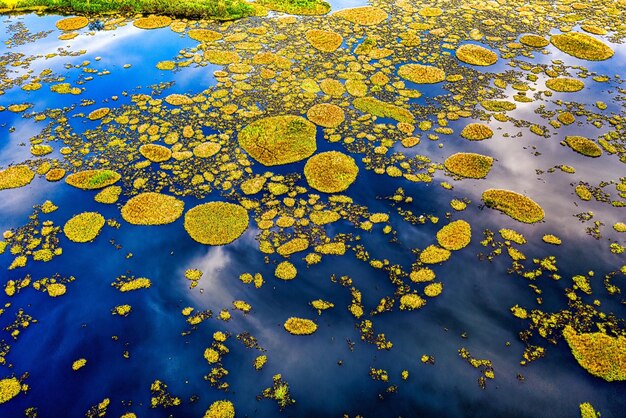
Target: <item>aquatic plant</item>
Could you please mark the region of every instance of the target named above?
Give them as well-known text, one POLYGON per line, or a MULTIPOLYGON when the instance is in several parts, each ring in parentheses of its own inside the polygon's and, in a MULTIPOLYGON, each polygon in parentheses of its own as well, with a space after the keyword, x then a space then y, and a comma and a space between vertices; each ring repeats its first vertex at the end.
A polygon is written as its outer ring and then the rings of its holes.
POLYGON ((447 158, 444 162, 445 169, 458 176, 469 178, 474 178, 478 179, 486 177, 490 171, 493 163, 493 158, 491 157, 473 153, 456 153, 447 158))
POLYGON ((242 235, 248 227, 249 221, 249 217, 246 209, 239 205, 225 202, 211 202, 199 205, 191 209, 185 214, 184 225, 185 229, 192 239, 202 244, 211 245, 225 245, 231 243, 242 235))
POLYGON ((122 191, 122 188, 119 186, 110 186, 101 190, 94 198, 95 202, 106 204, 113 204, 117 202, 122 191))
POLYGON ((430 245, 423 250, 420 254, 419 259, 421 263, 428 264, 437 264, 448 260, 451 254, 449 250, 433 245, 430 245))
POLYGON ((566 136, 565 143, 572 149, 578 153, 590 157, 595 158, 601 156, 603 152, 601 148, 596 144, 592 141, 587 138, 580 136, 566 136))
POLYGON ((106 107, 104 107, 95 110, 89 113, 87 117, 91 120, 94 121, 102 119, 104 117, 110 113, 110 108, 106 107))
POLYGON ((399 67, 398 72, 399 76, 414 83, 421 84, 431 84, 438 83, 445 80, 445 71, 437 67, 427 65, 413 64, 406 64, 399 67))
POLYGON ((14 377, 9 378, 4 378, 0 380, 0 404, 6 403, 18 395, 22 391, 22 386, 18 379, 14 377))
POLYGON ((305 37, 310 44, 315 48, 320 51, 325 52, 333 52, 338 49, 341 45, 343 41, 343 37, 339 34, 335 32, 325 30, 313 29, 305 32, 305 37))
POLYGON ((563 331, 563 335, 579 365, 593 375, 601 378, 607 381, 621 381, 626 380, 626 337, 622 336, 612 337, 602 332, 586 333, 579 333, 568 325, 563 331))
POLYGON ((276 277, 282 280, 291 280, 295 278, 297 274, 297 270, 293 264, 287 261, 282 261, 284 262, 279 263, 276 268, 274 273, 276 277))
POLYGON ((489 66, 494 64, 497 62, 498 56, 492 51, 481 46, 472 44, 463 44, 456 51, 456 56, 459 60, 468 64, 479 66, 489 66))
POLYGON ((187 34, 191 39, 201 42, 206 43, 214 42, 219 40, 223 38, 222 34, 218 32, 212 30, 206 29, 190 29, 187 34))
POLYGON ((355 108, 365 113, 369 113, 375 116, 395 119, 395 121, 412 124, 416 120, 409 110, 395 105, 393 104, 381 101, 372 97, 359 97, 354 100, 353 104, 355 108))
POLYGON ((312 334, 317 330, 317 326, 312 320, 294 317, 290 317, 284 324, 285 330, 291 334, 296 335, 308 335, 312 334))
POLYGON ((409 277, 411 281, 418 283, 429 282, 435 279, 436 275, 432 269, 424 267, 417 270, 411 271, 409 277))
POLYGON ((345 119, 345 113, 342 108, 336 105, 324 103, 325 104, 318 104, 311 107, 307 112, 307 118, 312 122, 320 126, 328 128, 337 128, 345 119))
POLYGON ((413 293, 409 294, 405 294, 400 297, 400 310, 413 310, 422 308, 426 304, 426 300, 425 300, 418 295, 413 293))
POLYGON ((62 19, 56 22, 56 27, 61 30, 66 31, 73 31, 81 29, 85 27, 89 24, 89 20, 85 17, 81 16, 77 16, 75 17, 71 17, 62 19))
POLYGON ((331 151, 318 154, 310 158, 307 162, 304 168, 304 173, 308 183, 311 187, 322 192, 329 193, 337 193, 345 190, 356 180, 359 170, 353 158, 337 151, 331 151))
POLYGON ((544 212, 541 206, 528 197, 512 191, 500 189, 488 189, 482 193, 482 199, 486 206, 500 211, 514 219, 526 223, 535 223, 544 219, 544 212))
POLYGON ((170 25, 172 21, 171 17, 165 16, 156 16, 152 16, 144 17, 137 19, 133 21, 133 25, 138 28, 143 29, 156 29, 165 27, 170 25))
POLYGON ((204 414, 204 418, 235 418, 235 411, 234 406, 231 401, 225 400, 219 400, 212 403, 209 408, 204 414))
POLYGON ((546 86, 552 90, 559 92, 576 92, 582 90, 584 87, 584 82, 576 79, 564 77, 559 77, 546 80, 546 86))
POLYGON ((353 23, 365 26, 370 26, 379 24, 388 18, 388 14, 383 10, 377 7, 370 6, 361 7, 348 9, 343 9, 334 13, 333 16, 341 18, 353 23))
POLYGON ((298 15, 322 15, 328 13, 331 9, 330 4, 322 0, 258 0, 258 3, 270 10, 298 15))
POLYGON ((63 230, 68 239, 74 242, 81 243, 89 242, 94 240, 100 232, 105 223, 104 217, 100 214, 96 212, 83 212, 68 220, 64 226, 63 230))
POLYGON ((569 55, 580 59, 598 61, 608 59, 613 56, 614 52, 610 47, 601 41, 586 34, 578 32, 568 32, 568 33, 553 35, 550 37, 550 41, 555 47, 569 55))
POLYGON ((0 190, 24 187, 25 186, 31 183, 34 178, 35 174, 28 166, 22 165, 16 165, 0 171, 0 190))
POLYGON ((461 132, 461 136, 466 139, 474 141, 481 141, 492 137, 493 133, 492 129, 487 125, 480 123, 471 123, 466 125, 461 132))
POLYGON ((182 216, 184 208, 184 202, 172 196, 153 192, 146 192, 133 197, 122 207, 121 212, 122 217, 126 222, 136 225, 162 225, 172 223, 182 216))
POLYGON ((144 144, 139 148, 139 152, 147 159, 153 162, 163 162, 171 159, 172 153, 170 149, 164 146, 156 144, 144 144))
POLYGON ((541 36, 532 34, 528 34, 520 37, 519 41, 524 45, 536 48, 542 48, 550 44, 548 40, 541 36))
POLYGON ((436 237, 439 245, 447 250, 459 250, 465 247, 470 243, 471 237, 471 227, 469 223, 463 220, 456 220, 445 226, 437 232, 436 237))

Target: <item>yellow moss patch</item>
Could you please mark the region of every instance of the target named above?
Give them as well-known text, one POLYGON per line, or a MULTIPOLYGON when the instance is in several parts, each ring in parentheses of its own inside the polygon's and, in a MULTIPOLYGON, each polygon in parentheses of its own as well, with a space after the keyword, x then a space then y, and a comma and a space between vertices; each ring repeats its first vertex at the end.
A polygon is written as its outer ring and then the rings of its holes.
POLYGON ((52 283, 47 285, 46 290, 47 291, 49 296, 52 297, 57 297, 61 296, 65 294, 67 289, 65 285, 61 283, 52 283))
POLYGON ((223 245, 231 243, 242 235, 248 227, 249 221, 249 217, 246 209, 239 205, 223 202, 211 202, 199 205, 191 209, 185 214, 184 225, 185 229, 194 240, 200 243, 208 245, 223 245))
POLYGON ((221 149, 221 145, 217 143, 207 141, 198 145, 193 149, 193 153, 196 157, 201 158, 208 158, 218 153, 221 149))
POLYGON ((119 305, 114 308, 114 313, 120 316, 124 317, 129 315, 132 309, 131 305, 126 304, 124 305, 119 305))
POLYGON ((437 232, 436 237, 440 246, 448 250, 460 250, 469 244, 471 239, 471 227, 469 223, 463 220, 458 220, 450 223, 437 232))
POLYGON ((554 235, 550 234, 547 234, 542 237, 542 240, 546 243, 554 245, 559 245, 562 243, 561 239, 554 235))
POLYGON ((122 191, 121 187, 117 186, 109 186, 104 189, 97 194, 94 198, 96 202, 106 204, 113 204, 117 202, 122 191))
POLYGON ((134 26, 141 29, 154 29, 166 27, 172 23, 172 19, 166 16, 148 16, 150 17, 145 17, 137 19, 133 23, 134 26))
POLYGON ((496 100, 485 100, 480 102, 481 106, 485 108, 486 110, 498 112, 511 111, 516 109, 516 104, 512 102, 496 100))
POLYGON ((328 255, 344 255, 346 250, 345 243, 341 242, 333 243, 322 244, 315 247, 315 251, 321 254, 328 255))
POLYGON ((317 148, 316 143, 316 125, 301 117, 292 115, 284 115, 260 119, 248 125, 239 133, 238 140, 242 148, 263 165, 270 166, 286 164, 303 160, 313 154, 317 148))
POLYGON ((30 153, 34 156, 43 156, 49 154, 53 151, 53 148, 49 145, 40 144, 31 146, 30 153))
POLYGON ((525 237, 521 234, 511 229, 501 229, 500 228, 499 233, 503 239, 514 242, 518 244, 522 245, 526 243, 526 241, 525 237))
POLYGON ((95 239, 100 232, 105 222, 104 216, 96 212, 84 212, 79 214, 68 220, 64 226, 63 230, 68 239, 74 242, 81 243, 89 242, 95 239))
POLYGON ((5 378, 0 380, 0 404, 6 403, 18 395, 21 391, 22 387, 20 382, 14 377, 10 378, 5 378))
POLYGON ((472 44, 465 44, 456 49, 456 57, 463 62, 471 65, 482 66, 487 66, 495 64, 498 58, 494 52, 490 50, 480 46, 472 44))
POLYGON ((312 320, 294 317, 290 317, 284 324, 284 327, 286 331, 293 335, 308 335, 312 334, 317 330, 317 326, 312 320))
POLYGON ((257 176, 257 177, 247 180, 240 185, 241 189, 244 194, 248 195, 255 194, 261 191, 267 180, 266 178, 261 176, 257 176))
POLYGON ((169 71, 174 70, 172 69, 176 68, 176 64, 174 61, 166 60, 165 61, 161 61, 156 64, 156 68, 160 70, 169 71))
POLYGON ((492 137, 493 133, 492 129, 488 126, 484 124, 480 123, 470 123, 462 129, 461 135, 463 138, 474 141, 481 141, 492 137))
POLYGON ((483 192, 482 197, 483 202, 489 207, 500 211, 514 219, 526 223, 535 223, 544 219, 544 212, 541 206, 528 197, 512 191, 500 189, 489 189, 483 192))
POLYGON ((0 190, 24 187, 25 186, 31 183, 34 178, 35 174, 28 166, 22 165, 16 165, 0 171, 0 190))
POLYGON ((317 225, 323 225, 331 223, 341 219, 341 215, 339 213, 332 211, 313 211, 310 216, 310 221, 317 225))
POLYGON ((566 326, 563 332, 563 335, 571 350, 573 355, 580 365, 591 374, 607 381, 621 381, 626 380, 626 337, 621 336, 613 337, 600 332, 590 333, 578 333, 570 326, 566 326))
POLYGON ((388 14, 383 10, 376 7, 367 6, 356 8, 340 10, 332 15, 356 24, 364 25, 365 26, 376 25, 382 22, 388 18, 388 14))
POLYGON ((100 108, 93 111, 88 114, 88 118, 93 121, 101 119, 107 115, 109 114, 110 110, 108 107, 102 107, 104 108, 100 108))
POLYGON ((549 41, 543 37, 538 35, 530 34, 526 35, 524 35, 520 38, 520 42, 524 45, 536 48, 542 48, 548 45, 549 41))
POLYGON ((235 410, 234 406, 232 402, 227 400, 220 400, 212 403, 208 410, 204 413, 204 418, 235 418, 235 410))
POLYGON ((307 118, 314 123, 320 126, 328 128, 337 128, 345 119, 345 114, 342 108, 333 104, 318 104, 311 107, 307 112, 307 118))
POLYGON ((205 29, 193 29, 188 31, 188 35, 190 38, 200 42, 213 42, 222 39, 222 35, 219 33, 211 30, 205 29))
POLYGON ((548 79, 545 84, 549 89, 559 92, 576 92, 582 90, 584 87, 584 82, 572 78, 563 77, 559 78, 548 79))
POLYGON ((592 141, 587 138, 580 136, 567 136, 565 140, 566 144, 575 151, 583 155, 594 158, 598 157, 602 155, 602 150, 596 143, 592 141))
POLYGON ((551 36, 550 41, 555 47, 567 54, 583 60, 590 60, 594 61, 605 60, 613 56, 614 52, 609 46, 598 40, 586 34, 577 32, 570 32, 551 36))
POLYGON ((618 232, 622 232, 620 233, 626 232, 626 223, 620 222, 618 222, 613 225, 613 229, 618 232))
POLYGON ((308 42, 315 48, 320 51, 325 52, 333 52, 341 46, 343 39, 341 35, 335 32, 323 30, 314 29, 306 32, 305 36, 308 42))
POLYGON ((449 250, 433 245, 430 245, 421 252, 419 257, 421 262, 425 264, 435 264, 443 262, 449 259, 451 254, 449 250))
POLYGON ((445 80, 445 71, 439 68, 433 66, 414 64, 407 64, 401 66, 398 70, 398 75, 403 78, 417 84, 429 84, 438 83, 445 80))
POLYGON ((76 371, 80 369, 86 365, 87 361, 86 359, 82 358, 73 362, 72 366, 72 370, 76 371))
POLYGON ((179 94, 171 94, 165 97, 165 102, 171 105, 176 106, 188 105, 192 105, 194 102, 191 98, 185 95, 179 94))
POLYGON ((354 100, 353 104, 355 108, 363 112, 371 114, 375 116, 395 119, 396 121, 411 124, 415 122, 414 117, 409 110, 371 97, 359 97, 354 100))
POLYGON ((557 119, 560 122, 566 125, 569 125, 575 121, 575 117, 572 113, 568 112, 563 112, 558 114, 557 119))
POLYGON ((89 20, 85 17, 81 16, 72 17, 63 19, 56 22, 56 27, 61 30, 66 31, 72 31, 80 29, 85 27, 89 24, 89 20))
POLYGON ((443 10, 441 8, 437 7, 425 7, 421 9, 418 12, 419 15, 425 17, 437 17, 443 14, 443 10))
POLYGON ((184 208, 184 202, 174 197, 159 193, 147 192, 138 195, 132 198, 122 207, 121 212, 122 217, 126 222, 136 225, 160 225, 172 223, 182 216, 184 208))
POLYGON ((426 304, 426 300, 425 300, 416 294, 406 294, 401 296, 400 301, 400 310, 413 310, 418 309, 422 307, 426 304))
POLYGON ((581 418, 600 418, 601 414, 595 410, 593 406, 590 403, 586 402, 585 403, 581 403, 579 406, 581 418))
POLYGON ((294 253, 304 251, 309 248, 309 241, 304 238, 295 238, 278 247, 276 251, 279 254, 283 256, 288 256, 294 253))
POLYGON ((456 153, 447 158, 444 163, 445 168, 454 174, 462 177, 473 178, 485 178, 490 171, 493 163, 493 158, 479 154, 469 153, 456 153))
POLYGON ((335 193, 345 190, 356 180, 359 170, 353 158, 342 153, 333 151, 318 154, 310 158, 307 162, 304 168, 304 173, 308 183, 311 187, 319 191, 327 193, 335 193))
POLYGON ((579 185, 575 187, 575 192, 581 200, 588 201, 593 197, 591 193, 587 187, 583 185, 579 185))
POLYGON ((170 149, 164 146, 155 144, 144 144, 139 148, 139 152, 147 159, 153 162, 157 162, 157 163, 166 161, 170 159, 172 155, 172 153, 170 149))
POLYGON ((439 296, 442 292, 443 288, 443 284, 441 283, 433 283, 426 286, 425 285, 424 291, 425 295, 429 297, 434 297, 439 296))
POLYGON ((276 266, 275 273, 276 277, 282 280, 291 280, 295 278, 297 274, 297 270, 293 264, 287 261, 283 261, 276 266))
POLYGON ((122 283, 118 286, 115 286, 122 292, 127 292, 151 287, 151 283, 150 279, 146 278, 137 278, 122 283))
POLYGON ((409 276, 411 281, 418 283, 431 281, 435 279, 436 275, 432 269, 426 268, 422 268, 411 272, 409 276))
POLYGON ((241 59, 237 52, 232 51, 212 50, 206 50, 204 53, 204 58, 209 62, 213 64, 220 65, 226 65, 236 63, 240 61, 241 59))

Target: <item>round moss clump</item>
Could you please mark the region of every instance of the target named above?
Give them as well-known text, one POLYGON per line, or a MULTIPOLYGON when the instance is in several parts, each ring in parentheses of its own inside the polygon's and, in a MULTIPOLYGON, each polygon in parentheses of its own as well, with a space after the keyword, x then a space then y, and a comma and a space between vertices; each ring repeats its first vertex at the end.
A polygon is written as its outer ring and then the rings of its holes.
POLYGON ((260 119, 246 126, 238 135, 239 145, 253 158, 266 166, 281 165, 300 161, 312 155, 316 150, 316 128, 314 124, 302 117, 291 115, 284 115, 260 119))
POLYGON ((167 96, 164 98, 165 102, 173 106, 191 105, 195 102, 189 97, 185 95, 179 94, 171 94, 167 96))
POLYGON ((65 223, 63 230, 68 239, 74 242, 81 243, 89 242, 94 240, 100 232, 105 223, 104 217, 100 214, 96 212, 85 212, 75 216, 65 223))
POLYGON ((414 64, 407 64, 401 66, 398 70, 398 75, 403 78, 414 83, 421 84, 431 84, 438 83, 445 80, 445 71, 439 68, 433 66, 414 64))
POLYGON ((518 221, 531 224, 543 220, 544 216, 544 212, 541 206, 528 197, 512 191, 500 189, 488 189, 482 193, 482 199, 486 206, 500 211, 518 221))
POLYGON ((449 259, 451 254, 449 250, 435 246, 436 245, 431 245, 426 248, 420 253, 420 262, 427 264, 435 264, 443 262, 449 259))
POLYGON ((388 14, 383 10, 377 7, 367 6, 365 7, 361 7, 341 10, 333 14, 333 16, 341 18, 353 23, 365 26, 377 25, 388 18, 388 14))
POLYGON ((56 27, 61 30, 66 31, 72 31, 81 29, 85 27, 89 24, 89 20, 85 17, 81 16, 77 16, 75 17, 71 17, 60 20, 56 22, 56 27))
POLYGON ((491 169, 493 162, 493 158, 488 156, 472 153, 456 153, 447 158, 444 163, 445 168, 453 174, 461 177, 481 179, 487 176, 491 169))
POLYGON ((120 174, 110 170, 100 169, 96 169, 94 170, 87 170, 71 174, 66 179, 66 183, 74 187, 85 190, 94 190, 103 188, 111 185, 117 182, 121 178, 120 174))
POLYGON ((471 65, 482 66, 489 66, 495 64, 498 58, 496 53, 490 50, 480 46, 472 44, 465 44, 456 49, 456 57, 461 61, 471 65))
POLYGON ((314 123, 320 126, 328 128, 337 128, 345 119, 345 114, 342 108, 333 104, 316 104, 307 111, 307 118, 314 123))
POLYGON ((148 17, 136 19, 133 23, 134 26, 141 29, 154 29, 161 28, 171 25, 172 19, 166 16, 150 16, 148 17))
POLYGON ((231 243, 242 235, 248 227, 249 221, 249 217, 246 209, 239 205, 223 202, 211 202, 199 205, 191 209, 185 214, 184 225, 185 229, 192 239, 202 244, 211 245, 225 245, 231 243))
POLYGON ((297 270, 295 266, 291 263, 287 261, 283 261, 276 266, 275 273, 276 277, 282 280, 291 280, 295 278, 297 274, 297 270))
POLYGON ((193 29, 188 31, 188 35, 190 38, 200 42, 213 42, 222 39, 222 35, 219 33, 211 30, 205 29, 193 29))
POLYGON ((310 158, 307 162, 304 169, 304 173, 308 183, 311 187, 319 191, 327 193, 334 193, 344 191, 356 180, 359 170, 353 158, 342 153, 333 151, 318 154, 310 158))
POLYGON ((136 225, 162 225, 171 223, 177 220, 182 215, 184 207, 184 202, 172 196, 165 195, 160 193, 149 192, 142 193, 132 198, 122 207, 121 212, 122 217, 126 222, 136 225))
POLYGON ((61 168, 54 168, 47 172, 46 174, 46 180, 50 182, 56 182, 62 180, 66 173, 66 170, 61 168))
POLYGON ((546 86, 552 90, 559 92, 576 92, 582 90, 584 87, 584 82, 571 78, 564 77, 560 78, 556 78, 550 79, 545 82, 546 86))
POLYGON ((484 124, 480 123, 470 123, 462 129, 461 135, 463 138, 474 141, 481 141, 492 137, 493 133, 492 129, 488 126, 484 124))
POLYGON ((18 188, 25 186, 31 183, 34 178, 35 174, 28 166, 22 165, 16 165, 0 171, 0 190, 18 188))
POLYGON ((406 294, 401 296, 400 301, 400 310, 412 310, 419 309, 425 305, 427 301, 416 294, 406 294))
POLYGON ((594 158, 598 157, 602 155, 602 150, 596 143, 592 141, 587 138, 580 136, 567 136, 565 140, 566 144, 575 151, 583 155, 594 158))
POLYGON ((343 39, 341 35, 335 32, 315 29, 306 32, 305 36, 308 42, 316 49, 323 52, 333 52, 341 46, 343 39))
POLYGON ((567 54, 580 59, 596 61, 605 60, 613 56, 614 52, 611 48, 602 42, 586 34, 577 32, 570 32, 551 36, 550 41, 556 48, 567 54))
POLYGON ((317 326, 312 320, 294 317, 290 317, 284 324, 284 327, 286 331, 293 335, 308 335, 312 334, 317 330, 317 326))
POLYGON ((100 108, 93 111, 89 113, 88 118, 89 119, 93 121, 99 120, 109 114, 110 110, 108 107, 103 107, 105 108, 100 108))
POLYGON ((198 145, 193 149, 193 153, 195 157, 202 158, 208 158, 218 153, 221 148, 220 144, 212 142, 205 142, 198 145))
POLYGON ((212 403, 208 410, 204 413, 204 418, 235 418, 235 411, 234 406, 232 402, 227 400, 219 400, 212 403))
POLYGON ((139 152, 147 159, 153 162, 157 162, 157 163, 166 161, 170 159, 172 155, 172 153, 170 149, 164 146, 155 144, 146 144, 139 147, 139 152))
POLYGON ((563 330, 563 335, 579 365, 592 375, 599 377, 607 381, 621 381, 626 380, 626 337, 621 336, 615 337, 610 336, 601 332, 589 333, 578 333, 569 325, 563 330))
POLYGON ((0 380, 0 404, 6 403, 18 395, 21 391, 21 384, 16 377, 6 378, 0 380))
POLYGON ((531 34, 521 36, 519 41, 524 45, 536 48, 543 48, 549 44, 548 40, 541 36, 532 34, 531 34))
POLYGON ((463 220, 458 220, 450 223, 437 232, 437 240, 440 246, 448 250, 459 250, 465 247, 470 243, 471 237, 471 227, 469 223, 463 220))

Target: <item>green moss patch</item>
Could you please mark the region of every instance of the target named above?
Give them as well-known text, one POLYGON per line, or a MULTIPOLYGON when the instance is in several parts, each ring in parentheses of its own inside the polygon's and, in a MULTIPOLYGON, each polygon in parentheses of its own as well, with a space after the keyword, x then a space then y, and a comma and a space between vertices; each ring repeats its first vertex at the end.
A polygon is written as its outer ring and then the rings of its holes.
POLYGON ((111 185, 120 180, 121 176, 115 171, 103 169, 96 169, 92 170, 88 170, 77 172, 67 176, 66 183, 74 187, 85 190, 94 190, 103 188, 111 185))
POLYGON ((500 211, 514 219, 526 223, 535 223, 543 220, 545 214, 541 206, 528 197, 512 191, 500 189, 488 189, 482 193, 482 199, 486 206, 500 211))
POLYGON ((239 205, 225 202, 211 202, 199 205, 191 209, 185 214, 184 225, 185 229, 192 239, 202 244, 209 245, 225 245, 231 243, 242 235, 248 227, 249 221, 249 217, 246 209, 239 205))
POLYGON ((122 207, 121 212, 122 218, 129 223, 136 225, 160 225, 172 223, 182 216, 184 206, 184 202, 172 196, 165 195, 160 193, 147 192, 138 195, 132 198, 122 207))
POLYGON ((594 158, 598 157, 602 155, 602 150, 596 143, 592 141, 587 138, 580 136, 567 136, 565 140, 566 144, 575 151, 583 155, 594 158))
POLYGON ((96 212, 84 212, 73 217, 65 224, 63 230, 68 239, 74 242, 81 243, 89 242, 94 240, 100 232, 105 223, 104 217, 100 214, 96 212))
POLYGON ((555 35, 551 36, 550 41, 556 48, 567 54, 580 59, 596 61, 605 60, 613 56, 614 52, 610 47, 601 41, 586 34, 577 32, 570 32, 568 33, 555 35))
POLYGON ((459 176, 469 178, 482 178, 486 177, 491 169, 493 162, 493 158, 491 157, 473 153, 456 153, 447 158, 444 163, 445 168, 452 173, 459 176))
POLYGON ((0 171, 0 190, 18 188, 25 186, 31 183, 34 178, 35 174, 28 166, 22 165, 16 165, 0 171))
POLYGON ((334 193, 344 191, 356 180, 359 170, 353 158, 342 153, 334 151, 317 154, 310 158, 305 165, 304 172, 307 181, 312 188, 327 193, 334 193))
POLYGON ((497 54, 490 50, 480 46, 472 44, 465 44, 456 49, 456 57, 461 61, 471 65, 482 66, 489 66, 495 64, 498 58, 497 54))

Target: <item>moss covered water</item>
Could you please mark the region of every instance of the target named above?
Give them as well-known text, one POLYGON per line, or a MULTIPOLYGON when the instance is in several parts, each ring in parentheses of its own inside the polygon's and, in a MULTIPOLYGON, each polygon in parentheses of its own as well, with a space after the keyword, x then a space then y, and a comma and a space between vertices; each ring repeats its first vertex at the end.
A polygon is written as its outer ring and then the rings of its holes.
POLYGON ((625 2, 417 2, 376 0, 371 2, 330 2, 331 10, 303 16, 282 13, 291 2, 257 2, 267 13, 232 21, 192 20, 166 16, 65 16, 26 14, 2 16, 0 83, 0 231, 5 231, 0 242, 0 416, 454 416, 576 416, 621 416, 624 406, 624 314, 626 163, 624 120, 625 2))

